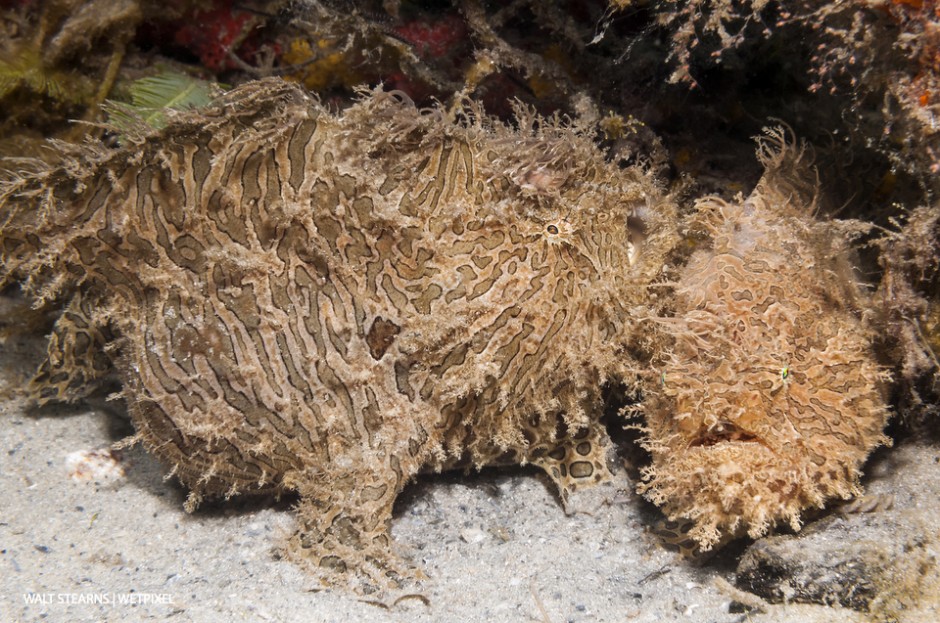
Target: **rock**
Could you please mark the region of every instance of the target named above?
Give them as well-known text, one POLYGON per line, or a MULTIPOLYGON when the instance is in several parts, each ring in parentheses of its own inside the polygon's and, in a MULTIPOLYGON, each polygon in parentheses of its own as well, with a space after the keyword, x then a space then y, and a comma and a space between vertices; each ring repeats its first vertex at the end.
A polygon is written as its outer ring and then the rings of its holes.
POLYGON ((837 605, 876 615, 876 619, 895 620, 898 614, 915 606, 924 592, 924 584, 929 576, 936 582, 936 561, 932 552, 936 540, 915 510, 877 511, 869 514, 834 515, 815 524, 799 534, 774 536, 757 541, 744 553, 737 570, 736 585, 773 603, 796 602, 837 605))

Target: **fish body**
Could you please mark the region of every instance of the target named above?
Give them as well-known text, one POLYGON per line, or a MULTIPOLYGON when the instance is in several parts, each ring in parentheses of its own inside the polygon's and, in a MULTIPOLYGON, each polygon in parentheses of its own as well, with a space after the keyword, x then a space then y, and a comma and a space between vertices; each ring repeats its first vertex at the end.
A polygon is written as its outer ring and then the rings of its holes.
POLYGON ((530 462, 545 468, 566 499, 570 489, 606 478, 609 441, 600 420, 602 386, 630 382, 636 373, 628 352, 647 304, 646 286, 656 278, 676 237, 676 208, 646 172, 607 162, 586 131, 521 110, 513 127, 491 119, 472 106, 452 118, 439 109, 420 110, 401 96, 375 91, 341 114, 331 112, 300 88, 272 79, 237 88, 206 109, 177 115, 162 131, 143 131, 118 149, 85 149, 62 165, 10 180, 1 190, 4 280, 19 280, 38 305, 65 303, 44 362, 31 385, 36 402, 80 399, 114 367, 139 438, 190 489, 189 510, 206 496, 298 492, 298 529, 287 552, 329 575, 354 575, 380 585, 409 571, 392 556, 388 526, 394 499, 417 473, 457 467, 530 462))
POLYGON ((675 521, 687 524, 686 534, 698 548, 705 550, 736 535, 761 536, 781 521, 798 530, 804 509, 822 507, 829 499, 858 496, 860 467, 872 449, 889 441, 882 433, 889 414, 882 393, 887 376, 872 352, 872 329, 862 321, 865 296, 848 262, 855 225, 815 219, 817 184, 804 149, 788 142, 782 132, 772 132, 761 143, 759 153, 766 173, 750 196, 730 202, 712 198, 700 201, 695 219, 707 231, 707 242, 682 268, 675 292, 673 316, 660 321, 656 367, 662 374, 645 389, 646 446, 654 456, 640 489, 675 521))

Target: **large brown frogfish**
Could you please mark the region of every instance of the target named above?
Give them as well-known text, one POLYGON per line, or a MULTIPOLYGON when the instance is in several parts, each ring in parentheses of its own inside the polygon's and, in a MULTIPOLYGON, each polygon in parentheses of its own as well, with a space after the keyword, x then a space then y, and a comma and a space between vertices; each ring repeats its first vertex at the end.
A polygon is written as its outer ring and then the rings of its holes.
POLYGON ((603 386, 632 379, 631 345, 639 316, 649 315, 647 285, 656 279, 676 236, 674 205, 644 169, 608 163, 587 130, 558 119, 543 119, 520 107, 513 126, 487 117, 470 103, 449 115, 441 109, 419 109, 400 94, 373 91, 339 115, 294 85, 270 79, 237 88, 203 110, 177 114, 164 130, 140 130, 118 148, 88 147, 62 155, 60 165, 10 175, 0 191, 2 279, 17 282, 37 307, 63 307, 30 392, 36 402, 79 400, 115 373, 139 438, 190 490, 188 510, 208 496, 292 492, 298 494, 298 531, 286 551, 333 577, 349 573, 371 584, 393 583, 409 569, 391 554, 389 523, 395 498, 419 471, 529 462, 545 469, 565 499, 572 488, 606 478, 609 439, 600 419, 603 386))

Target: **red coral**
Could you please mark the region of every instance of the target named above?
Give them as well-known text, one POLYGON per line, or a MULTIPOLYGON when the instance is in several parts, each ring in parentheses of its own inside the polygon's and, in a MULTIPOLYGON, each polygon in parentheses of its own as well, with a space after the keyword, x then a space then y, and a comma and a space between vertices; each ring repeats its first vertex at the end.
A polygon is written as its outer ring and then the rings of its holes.
MULTIPOLYGON (((423 60, 433 64, 436 68, 453 77, 467 58, 469 53, 470 43, 467 26, 459 16, 452 14, 435 20, 417 19, 399 25, 392 29, 396 36, 412 46, 414 54, 423 60)), ((422 100, 434 94, 436 89, 419 77, 410 75, 404 69, 385 74, 383 81, 387 87, 404 91, 416 100, 422 100)))
POLYGON ((454 15, 450 15, 432 23, 424 20, 415 20, 396 27, 393 31, 401 38, 414 46, 416 55, 426 60, 444 57, 452 54, 466 47, 467 39, 467 28, 462 19, 454 15))
POLYGON ((922 8, 923 4, 923 0, 892 0, 892 4, 899 5, 905 5, 913 8, 918 9, 922 8))
POLYGON ((202 65, 213 72, 235 68, 235 64, 229 56, 230 52, 244 56, 254 47, 249 40, 249 31, 257 24, 252 14, 233 8, 231 0, 219 0, 212 9, 194 12, 182 18, 179 22, 181 26, 173 35, 174 43, 191 51, 198 57, 202 65))

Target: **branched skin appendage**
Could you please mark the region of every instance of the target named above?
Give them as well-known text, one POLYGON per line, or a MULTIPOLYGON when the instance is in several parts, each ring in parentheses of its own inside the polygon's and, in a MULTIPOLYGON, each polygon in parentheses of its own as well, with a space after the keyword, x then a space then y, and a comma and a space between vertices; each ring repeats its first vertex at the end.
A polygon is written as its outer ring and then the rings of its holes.
POLYGON ((859 493, 859 467, 873 448, 887 441, 882 433, 888 414, 879 386, 887 379, 872 357, 870 331, 859 318, 857 304, 863 298, 847 264, 849 232, 813 218, 816 185, 800 148, 785 144, 781 134, 771 133, 759 152, 767 171, 755 191, 745 200, 729 203, 713 198, 699 202, 699 218, 708 230, 712 245, 693 254, 677 285, 673 316, 656 322, 662 348, 656 360, 658 374, 645 390, 646 446, 654 456, 640 489, 675 521, 690 520, 689 536, 704 550, 736 535, 760 536, 781 520, 798 529, 802 510, 859 493))
POLYGON ((647 290, 676 241, 676 209, 644 172, 607 163, 586 131, 520 110, 513 128, 488 118, 470 104, 456 120, 438 110, 422 111, 393 94, 373 92, 338 116, 296 87, 272 80, 235 89, 206 110, 178 115, 165 130, 137 135, 121 150, 84 149, 59 167, 19 176, 0 186, 2 280, 18 280, 38 304, 68 304, 32 390, 37 401, 78 399, 102 376, 100 351, 113 361, 139 438, 190 488, 189 510, 206 496, 295 491, 300 495, 297 532, 287 553, 331 578, 363 579, 362 590, 392 585, 414 572, 392 554, 388 526, 397 493, 420 471, 504 463, 535 463, 549 472, 565 498, 571 489, 606 478, 609 440, 599 420, 602 385, 634 382, 627 350, 640 327, 635 318, 649 316, 647 290))

